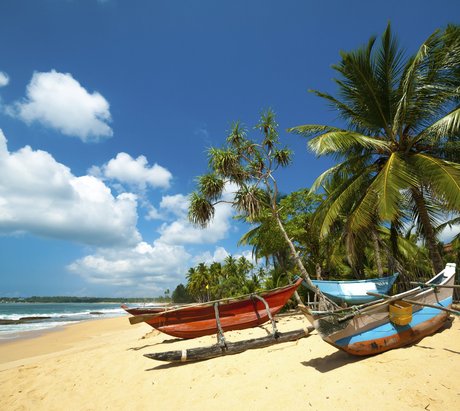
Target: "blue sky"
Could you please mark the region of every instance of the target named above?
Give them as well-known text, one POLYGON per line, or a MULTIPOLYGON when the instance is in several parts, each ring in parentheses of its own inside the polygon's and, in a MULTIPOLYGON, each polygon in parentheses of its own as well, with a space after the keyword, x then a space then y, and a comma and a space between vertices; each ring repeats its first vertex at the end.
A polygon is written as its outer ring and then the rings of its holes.
POLYGON ((284 193, 310 186, 314 179, 332 163, 309 154, 302 138, 283 132, 289 127, 308 123, 341 124, 324 102, 306 91, 310 88, 335 93, 331 65, 339 61, 339 51, 354 49, 383 32, 389 20, 407 52, 412 53, 436 29, 459 19, 460 3, 456 0, 417 0, 374 2, 359 0, 344 1, 274 0, 241 1, 75 0, 4 0, 0 1, 0 251, 0 296, 59 295, 116 296, 156 296, 184 281, 188 268, 202 261, 222 260, 227 254, 250 255, 250 249, 237 248, 237 241, 248 227, 234 223, 230 208, 220 208, 212 225, 204 231, 191 227, 186 220, 187 197, 194 188, 195 177, 206 171, 206 148, 222 145, 231 122, 237 119, 253 127, 263 109, 270 107, 277 113, 282 141, 295 151, 294 164, 278 176, 284 193))

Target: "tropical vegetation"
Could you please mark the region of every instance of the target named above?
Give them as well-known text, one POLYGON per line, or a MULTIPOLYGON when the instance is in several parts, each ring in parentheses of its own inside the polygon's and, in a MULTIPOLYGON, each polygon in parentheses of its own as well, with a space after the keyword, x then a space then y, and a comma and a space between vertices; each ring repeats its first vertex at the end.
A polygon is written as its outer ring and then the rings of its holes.
POLYGON ((313 124, 298 126, 289 130, 309 138, 309 148, 319 156, 334 156, 338 163, 318 177, 312 189, 318 189, 327 185, 330 189, 325 200, 318 210, 315 221, 324 237, 338 221, 342 224, 347 251, 357 261, 357 252, 364 241, 373 242, 377 247, 382 244, 382 231, 388 232, 393 258, 400 252, 397 242, 403 232, 413 223, 426 246, 433 271, 439 272, 444 265, 435 228, 448 213, 459 213, 460 206, 460 26, 451 25, 432 34, 421 46, 416 54, 406 58, 388 24, 379 44, 373 36, 364 47, 351 52, 342 52, 340 63, 332 67, 339 75, 335 81, 338 86, 338 97, 318 91, 313 92, 330 103, 346 124, 346 128, 313 124))
POLYGON ((186 290, 195 300, 202 301, 283 285, 296 274, 309 278, 358 278, 382 276, 399 270, 404 288, 415 277, 428 277, 433 272, 439 272, 447 261, 459 262, 460 249, 459 236, 446 246, 439 241, 439 233, 448 226, 459 225, 460 215, 460 26, 451 25, 432 34, 413 56, 406 56, 388 25, 379 42, 373 36, 366 45, 350 52, 342 52, 340 62, 332 68, 337 72, 337 96, 318 91, 312 92, 327 101, 340 116, 342 126, 310 124, 294 127, 288 130, 308 138, 308 146, 317 156, 331 156, 337 163, 319 176, 312 186, 287 195, 281 193, 275 176, 277 169, 290 165, 292 152, 286 147, 281 147, 275 115, 271 110, 265 111, 254 128, 257 138, 249 138, 249 130, 239 122, 233 123, 224 147, 209 149, 209 172, 198 178, 197 189, 190 197, 189 220, 204 228, 213 218, 216 205, 228 203, 237 211, 239 219, 249 224, 251 228, 241 237, 239 245, 251 246, 255 261, 266 264, 263 270, 245 260, 246 268, 237 269, 238 261, 231 256, 223 263, 199 264, 188 271, 186 290))

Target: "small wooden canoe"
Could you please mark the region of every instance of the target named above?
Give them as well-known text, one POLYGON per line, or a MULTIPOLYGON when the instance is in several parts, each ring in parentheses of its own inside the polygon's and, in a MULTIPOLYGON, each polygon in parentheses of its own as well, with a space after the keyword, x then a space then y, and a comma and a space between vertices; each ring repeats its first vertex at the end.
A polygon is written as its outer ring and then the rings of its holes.
POLYGON ((298 279, 295 283, 268 291, 257 295, 253 294, 231 299, 225 299, 204 303, 185 306, 154 313, 136 315, 130 318, 131 324, 144 322, 164 333, 175 337, 187 339, 208 335, 217 334, 220 326, 223 331, 245 329, 260 325, 268 321, 270 317, 278 313, 301 284, 302 279, 298 279), (218 320, 216 315, 218 309, 218 320))
POLYGON ((339 310, 335 312, 308 312, 307 316, 313 321, 313 325, 324 341, 350 354, 361 356, 371 355, 414 343, 427 336, 432 334, 442 327, 447 320, 452 300, 456 268, 455 264, 446 264, 446 268, 421 287, 417 287, 409 291, 395 295, 384 300, 380 299, 371 305, 361 306, 355 306, 353 311, 339 310))

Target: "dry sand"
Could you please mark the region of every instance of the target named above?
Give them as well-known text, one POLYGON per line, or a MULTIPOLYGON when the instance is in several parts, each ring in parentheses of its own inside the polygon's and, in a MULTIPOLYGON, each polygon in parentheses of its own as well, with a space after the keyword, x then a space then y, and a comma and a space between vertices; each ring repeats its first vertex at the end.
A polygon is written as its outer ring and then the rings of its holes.
MULTIPOLYGON (((460 320, 456 319, 441 331, 409 347, 389 351, 373 357, 357 358, 341 352, 323 342, 315 332, 301 340, 195 363, 173 364, 163 363, 146 358, 141 354, 210 345, 216 341, 214 336, 182 341, 154 331, 145 324, 131 326, 126 317, 80 323, 36 337, 0 344, 0 410, 214 410, 456 410, 460 409, 460 320)), ((278 327, 281 332, 308 326, 306 319, 299 315, 279 317, 278 327)), ((266 335, 268 327, 227 333, 226 338, 232 341, 266 335)))

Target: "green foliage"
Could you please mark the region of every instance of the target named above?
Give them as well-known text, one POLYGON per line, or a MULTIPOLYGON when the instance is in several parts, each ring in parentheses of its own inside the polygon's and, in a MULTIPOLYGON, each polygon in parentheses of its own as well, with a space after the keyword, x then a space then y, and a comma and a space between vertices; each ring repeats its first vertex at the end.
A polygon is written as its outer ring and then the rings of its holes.
POLYGON ((214 215, 214 208, 218 203, 227 201, 239 212, 250 220, 258 218, 265 209, 271 209, 274 213, 272 199, 277 197, 278 189, 272 172, 279 167, 286 167, 291 162, 291 152, 286 148, 279 148, 279 138, 274 114, 270 109, 262 114, 259 122, 254 128, 262 133, 258 140, 252 140, 247 137, 247 129, 239 122, 235 122, 226 140, 227 144, 224 148, 210 148, 208 152, 210 172, 198 178, 198 190, 191 195, 189 213, 189 220, 194 224, 204 227, 211 221, 214 215), (220 199, 226 184, 236 184, 236 191, 233 199, 229 200, 220 199))
POLYGON ((263 290, 263 285, 266 272, 260 267, 256 267, 248 260, 244 256, 237 259, 230 255, 221 263, 214 262, 210 266, 204 263, 200 263, 195 267, 190 268, 187 277, 188 282, 186 288, 187 292, 197 301, 201 302, 237 296, 263 290))
POLYGON ((175 289, 172 294, 172 295, 171 299, 173 303, 189 303, 193 302, 193 298, 188 292, 186 288, 183 284, 179 284, 175 289))
POLYGON ((460 211, 460 108, 459 104, 460 76, 460 26, 452 25, 431 35, 421 46, 416 54, 406 59, 388 25, 379 44, 372 37, 367 45, 354 51, 341 53, 341 61, 333 67, 337 72, 338 97, 314 90, 315 94, 327 100, 347 124, 348 129, 313 124, 294 127, 290 131, 309 137, 309 148, 318 155, 331 155, 340 163, 321 175, 314 184, 315 189, 328 185, 333 186, 315 218, 324 237, 338 220, 343 223, 349 250, 356 249, 357 244, 376 230, 379 225, 392 223, 399 220, 414 221, 421 227, 419 231, 427 243, 435 271, 440 271, 442 263, 433 231, 433 224, 439 211, 460 211))

